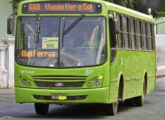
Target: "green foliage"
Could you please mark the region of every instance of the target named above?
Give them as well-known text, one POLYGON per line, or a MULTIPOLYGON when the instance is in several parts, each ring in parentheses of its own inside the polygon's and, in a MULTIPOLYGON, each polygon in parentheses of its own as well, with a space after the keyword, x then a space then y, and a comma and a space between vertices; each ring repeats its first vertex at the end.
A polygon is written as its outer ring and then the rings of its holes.
POLYGON ((134 0, 133 4, 134 8, 134 10, 136 10, 140 12, 147 13, 147 11, 148 13, 147 8, 148 10, 147 5, 145 0, 134 0))
POLYGON ((142 12, 145 12, 146 9, 141 9, 144 8, 145 8, 145 0, 106 0, 104 1, 112 2, 119 5, 129 8, 142 12))
POLYGON ((133 4, 134 0, 114 0, 114 3, 118 4, 125 7, 132 8, 133 10, 133 4))
POLYGON ((160 0, 159 5, 159 7, 158 11, 160 11, 165 12, 165 0, 160 0))
POLYGON ((106 1, 114 3, 114 0, 106 0, 106 1))
POLYGON ((165 12, 156 12, 156 16, 157 18, 160 17, 165 17, 165 12))
POLYGON ((16 9, 19 2, 24 1, 22 0, 12 0, 11 2, 14 9, 16 9))

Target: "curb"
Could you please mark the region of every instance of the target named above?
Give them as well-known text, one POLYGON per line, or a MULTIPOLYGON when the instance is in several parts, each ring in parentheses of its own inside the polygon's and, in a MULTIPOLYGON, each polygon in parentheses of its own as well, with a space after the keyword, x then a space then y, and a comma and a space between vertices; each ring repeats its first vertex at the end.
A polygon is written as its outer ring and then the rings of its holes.
POLYGON ((165 70, 159 70, 161 71, 157 71, 156 76, 158 77, 156 78, 165 77, 165 70))
POLYGON ((7 89, 0 89, 0 95, 9 94, 14 94, 15 92, 14 88, 9 88, 7 89))

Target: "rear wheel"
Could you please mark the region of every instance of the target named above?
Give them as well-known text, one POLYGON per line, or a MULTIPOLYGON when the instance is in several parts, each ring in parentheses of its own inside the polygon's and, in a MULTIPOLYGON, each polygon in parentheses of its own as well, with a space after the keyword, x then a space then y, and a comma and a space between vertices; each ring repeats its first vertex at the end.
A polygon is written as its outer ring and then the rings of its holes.
POLYGON ((140 96, 134 98, 134 102, 136 106, 143 106, 145 102, 145 98, 144 94, 140 96))
POLYGON ((116 115, 118 110, 118 102, 114 102, 116 103, 106 104, 105 108, 106 106, 106 114, 109 115, 116 115))
POLYGON ((48 113, 49 105, 49 104, 35 103, 34 105, 36 113, 36 114, 41 115, 46 115, 48 113))

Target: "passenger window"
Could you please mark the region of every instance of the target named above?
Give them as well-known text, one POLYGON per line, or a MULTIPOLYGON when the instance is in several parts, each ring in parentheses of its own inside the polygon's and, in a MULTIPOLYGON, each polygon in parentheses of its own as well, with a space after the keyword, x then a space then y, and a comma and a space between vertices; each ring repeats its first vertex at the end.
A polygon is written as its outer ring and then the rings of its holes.
POLYGON ((127 17, 127 31, 128 43, 128 49, 131 49, 131 31, 130 18, 127 17))
POLYGON ((140 20, 139 24, 140 28, 140 48, 142 51, 143 47, 143 35, 142 37, 143 33, 142 26, 142 22, 140 20))
POLYGON ((151 27, 151 40, 152 46, 152 50, 155 50, 155 45, 154 41, 155 43, 154 34, 154 28, 152 24, 150 25, 151 27))
POLYGON ((141 22, 139 21, 137 21, 137 40, 138 46, 138 50, 141 50, 141 34, 140 36, 141 32, 141 22))
POLYGON ((125 42, 124 40, 125 46, 124 44, 126 50, 127 49, 129 48, 129 44, 128 40, 129 42, 128 37, 128 21, 127 17, 124 17, 123 19, 124 31, 123 30, 124 36, 124 38, 125 42))
POLYGON ((110 31, 110 38, 111 42, 110 40, 111 46, 111 62, 112 64, 115 59, 117 53, 116 48, 116 32, 114 28, 115 28, 115 20, 114 19, 116 18, 111 17, 110 16, 109 21, 110 27, 109 25, 110 31))
POLYGON ((146 23, 144 21, 142 25, 143 25, 143 49, 146 50, 147 50, 147 39, 146 38, 147 34, 145 33, 147 33, 146 28, 146 23))
POLYGON ((151 31, 150 24, 147 24, 147 34, 148 46, 148 50, 152 50, 152 45, 151 40, 152 42, 151 37, 151 32, 150 34, 151 31))
POLYGON ((120 49, 123 49, 124 42, 123 41, 123 36, 122 29, 123 31, 122 22, 122 16, 120 15, 118 15, 119 25, 120 23, 119 28, 120 26, 120 31, 118 35, 118 45, 120 49))
POLYGON ((135 20, 133 19, 131 19, 131 35, 132 45, 132 49, 135 50, 136 49, 136 45, 135 32, 135 20))

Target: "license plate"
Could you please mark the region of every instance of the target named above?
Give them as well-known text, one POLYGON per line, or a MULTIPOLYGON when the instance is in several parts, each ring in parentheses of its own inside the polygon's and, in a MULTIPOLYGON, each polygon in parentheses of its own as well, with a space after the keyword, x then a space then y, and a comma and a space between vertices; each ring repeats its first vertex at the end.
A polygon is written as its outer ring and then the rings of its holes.
POLYGON ((67 98, 67 96, 65 95, 55 95, 57 94, 51 96, 52 101, 53 100, 66 100, 67 98))

